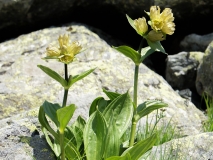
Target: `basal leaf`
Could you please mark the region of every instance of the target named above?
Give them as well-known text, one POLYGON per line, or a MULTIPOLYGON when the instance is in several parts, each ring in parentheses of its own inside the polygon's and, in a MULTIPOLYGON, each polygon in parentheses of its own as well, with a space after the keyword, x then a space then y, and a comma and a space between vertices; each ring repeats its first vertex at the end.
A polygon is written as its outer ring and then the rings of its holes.
POLYGON ((123 156, 113 156, 106 159, 107 160, 134 160, 132 159, 131 158, 131 157, 129 153, 127 153, 123 156))
POLYGON ((104 89, 103 88, 103 92, 107 95, 110 100, 113 100, 122 94, 119 93, 113 92, 108 91, 104 89))
POLYGON ((85 127, 83 135, 84 139, 84 146, 87 159, 88 160, 101 160, 103 156, 105 147, 105 137, 107 129, 107 125, 105 120, 101 112, 97 110, 90 116, 88 121, 85 127))
POLYGON ((161 101, 157 100, 148 100, 150 101, 146 101, 138 106, 137 110, 137 114, 135 115, 134 116, 135 120, 137 121, 141 118, 147 115, 153 111, 161 108, 166 107, 169 105, 161 101))
POLYGON ((139 142, 132 147, 131 147, 124 152, 123 152, 122 156, 126 155, 127 153, 130 154, 131 158, 131 160, 137 160, 150 149, 153 147, 157 139, 157 135, 155 134, 153 134, 153 135, 146 139, 139 142))
POLYGON ((119 136, 119 138, 121 138, 124 132, 125 132, 129 125, 132 119, 133 110, 133 106, 132 101, 128 93, 128 92, 119 96, 110 103, 106 108, 103 113, 104 116, 108 124, 109 124, 110 119, 112 112, 114 117, 115 121, 118 130, 119 136))
POLYGON ((110 123, 108 124, 107 135, 106 133, 105 144, 105 148, 104 159, 105 159, 112 156, 117 156, 119 155, 120 147, 120 139, 116 124, 115 123, 114 116, 113 118, 113 113, 111 114, 110 123))
POLYGON ((106 100, 102 97, 97 97, 92 103, 90 107, 89 114, 89 116, 97 110, 97 109, 101 112, 103 112, 108 105, 111 101, 110 100, 106 100))
POLYGON ((42 65, 37 65, 38 67, 48 75, 57 81, 65 88, 67 87, 67 81, 58 74, 58 73, 47 67, 42 65))

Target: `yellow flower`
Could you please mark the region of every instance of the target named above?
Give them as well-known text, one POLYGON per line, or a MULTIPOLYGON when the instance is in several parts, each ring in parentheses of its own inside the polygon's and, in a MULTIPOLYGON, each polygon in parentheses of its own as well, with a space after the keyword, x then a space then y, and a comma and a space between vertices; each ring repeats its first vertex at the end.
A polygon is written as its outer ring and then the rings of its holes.
POLYGON ((157 32, 153 30, 152 30, 147 34, 146 38, 153 42, 157 41, 161 41, 165 39, 165 35, 161 32, 157 32))
POLYGON ((50 58, 57 59, 61 62, 67 64, 73 61, 74 58, 76 54, 78 54, 82 48, 78 42, 74 42, 70 44, 69 41, 69 36, 67 35, 60 36, 62 35, 60 35, 58 39, 59 45, 59 47, 57 47, 51 46, 46 49, 47 58, 50 58))
POLYGON ((175 24, 173 23, 174 19, 173 14, 170 8, 165 8, 162 13, 160 13, 160 9, 159 6, 153 6, 150 8, 150 12, 149 14, 151 21, 150 26, 151 24, 152 29, 156 31, 156 32, 161 31, 166 34, 172 35, 174 33, 175 29, 175 24))
POLYGON ((46 55, 49 57, 56 57, 60 56, 60 52, 59 48, 52 46, 48 46, 50 47, 47 47, 46 51, 46 55))
POLYGON ((137 18, 139 19, 134 20, 134 25, 136 30, 138 34, 142 36, 148 31, 148 27, 146 21, 147 20, 143 17, 141 18, 137 18))

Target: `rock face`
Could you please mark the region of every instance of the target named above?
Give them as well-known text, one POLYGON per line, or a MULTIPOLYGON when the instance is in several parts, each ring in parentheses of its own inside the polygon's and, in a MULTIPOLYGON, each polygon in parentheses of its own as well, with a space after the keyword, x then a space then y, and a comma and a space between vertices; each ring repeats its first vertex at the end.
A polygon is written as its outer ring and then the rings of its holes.
POLYGON ((197 68, 202 59, 204 53, 200 52, 180 52, 180 53, 173 55, 169 55, 167 59, 166 72, 166 79, 167 81, 173 88, 181 90, 183 89, 190 88, 195 88, 195 82, 197 70, 197 68))
POLYGON ((212 146, 213 140, 213 133, 211 132, 205 132, 207 133, 197 134, 199 135, 190 136, 178 139, 175 139, 163 144, 164 145, 157 146, 152 148, 151 153, 148 157, 147 160, 151 160, 156 159, 154 160, 167 159, 174 159, 183 160, 181 159, 188 160, 193 160, 197 159, 202 160, 209 160, 213 159, 213 149, 212 151, 213 144, 212 146))
POLYGON ((209 44, 210 44, 212 40, 213 42, 213 33, 209 33, 211 34, 203 35, 191 34, 187 36, 181 41, 180 46, 182 50, 187 51, 200 51, 204 52, 209 44))
MULTIPOLYGON (((71 41, 79 41, 86 50, 77 56, 78 60, 70 64, 68 69, 72 75, 75 75, 92 68, 97 67, 95 71, 87 77, 77 83, 70 89, 67 104, 74 103, 78 107, 74 115, 73 120, 77 118, 78 115, 82 115, 84 118, 88 118, 88 109, 92 101, 99 96, 104 96, 101 89, 104 88, 121 93, 125 93, 128 89, 131 96, 133 89, 133 75, 134 65, 132 61, 111 48, 107 43, 96 34, 88 29, 90 26, 75 24, 68 24, 62 27, 53 27, 37 31, 27 35, 23 35, 15 39, 0 44, 0 64, 1 68, 0 83, 1 92, 0 97, 0 106, 1 118, 0 123, 1 127, 0 138, 0 159, 10 159, 14 156, 16 160, 22 160, 26 155, 26 159, 30 160, 34 157, 42 159, 43 157, 52 157, 52 153, 46 148, 46 152, 44 156, 41 153, 41 158, 38 156, 46 145, 41 136, 40 126, 37 120, 38 107, 46 100, 55 103, 61 103, 63 96, 63 88, 56 82, 50 78, 37 67, 38 63, 49 67, 63 75, 63 64, 53 61, 45 61, 40 58, 44 57, 45 50, 49 43, 56 44, 58 36, 62 34, 69 34, 71 41)), ((167 124, 171 120, 171 125, 176 127, 182 136, 194 135, 202 132, 202 122, 205 118, 204 114, 199 110, 190 102, 180 97, 168 84, 163 78, 152 71, 141 63, 139 73, 138 105, 148 99, 160 99, 169 104, 164 113, 164 117, 159 124, 167 124)), ((146 117, 140 121, 141 126, 146 123, 146 117)), ((148 117, 150 118, 155 117, 155 112, 148 117)))
POLYGON ((203 57, 203 61, 200 64, 197 71, 196 86, 197 91, 201 96, 204 92, 206 93, 210 96, 213 97, 213 79, 212 75, 213 71, 213 64, 212 66, 213 58, 213 41, 212 41, 207 48, 203 57))

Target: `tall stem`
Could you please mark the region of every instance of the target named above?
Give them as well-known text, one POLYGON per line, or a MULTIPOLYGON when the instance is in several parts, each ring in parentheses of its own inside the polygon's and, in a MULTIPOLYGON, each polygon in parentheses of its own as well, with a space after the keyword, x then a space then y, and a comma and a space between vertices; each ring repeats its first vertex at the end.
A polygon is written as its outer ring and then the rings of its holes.
MULTIPOLYGON (((60 141, 61 155, 61 160, 65 160, 65 156, 64 141, 64 132, 61 132, 60 130, 60 141)), ((62 107, 65 107, 67 102, 68 90, 69 89, 64 89, 64 94, 62 107)), ((65 78, 65 79, 68 83, 68 68, 67 64, 64 64, 65 78)))
MULTIPOLYGON (((134 142, 136 130, 137 121, 134 119, 134 115, 137 114, 137 97, 138 81, 139 65, 135 65, 134 80, 134 85, 133 98, 134 110, 133 114, 132 123, 130 137, 129 147, 133 146, 134 144, 134 142)), ((138 52, 140 53, 138 54, 141 54, 141 50, 143 45, 143 38, 139 46, 138 52)))
POLYGON ((65 160, 65 155, 64 142, 64 133, 60 133, 60 141, 61 155, 61 160, 65 160))
MULTIPOLYGON (((69 89, 64 89, 64 94, 62 107, 65 107, 67 102, 68 90, 69 89)), ((68 69, 67 64, 64 64, 65 78, 65 79, 68 83, 68 69)))

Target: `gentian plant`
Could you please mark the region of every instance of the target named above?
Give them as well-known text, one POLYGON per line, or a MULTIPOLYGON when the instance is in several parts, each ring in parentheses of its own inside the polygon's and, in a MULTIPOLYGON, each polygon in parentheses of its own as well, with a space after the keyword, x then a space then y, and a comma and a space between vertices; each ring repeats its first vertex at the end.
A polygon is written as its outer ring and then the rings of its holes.
POLYGON ((74 76, 68 74, 68 69, 67 65, 71 63, 75 57, 82 49, 78 42, 69 43, 69 36, 65 35, 59 37, 59 47, 52 46, 48 47, 46 52, 47 56, 43 59, 55 59, 64 64, 64 78, 54 71, 47 67, 40 65, 37 66, 51 77, 60 83, 64 89, 64 98, 62 104, 54 104, 46 101, 40 106, 38 119, 39 118, 45 138, 58 159, 65 160, 65 159, 72 160, 137 160, 153 146, 156 141, 156 133, 146 139, 138 142, 135 135, 137 122, 143 117, 155 110, 167 106, 167 104, 160 100, 148 100, 141 104, 137 105, 137 95, 139 66, 147 56, 157 51, 167 54, 159 41, 166 40, 166 35, 172 35, 175 29, 174 18, 170 8, 165 8, 161 14, 158 6, 151 6, 150 12, 146 12, 150 19, 147 24, 145 17, 133 20, 127 15, 127 19, 130 24, 142 38, 142 40, 137 51, 130 47, 126 46, 113 47, 113 48, 132 60, 135 65, 134 86, 133 101, 127 90, 124 94, 102 90, 108 98, 98 97, 92 101, 89 111, 89 117, 86 122, 80 115, 74 123, 70 125, 69 122, 73 115, 76 108, 75 104, 66 105, 69 88, 76 82, 90 74, 94 69, 89 70, 74 76), (130 138, 124 141, 122 137, 126 132, 130 127, 130 138), (148 45, 147 47, 143 48, 143 41, 146 40, 148 45), (54 126, 49 124, 49 120, 53 122, 54 126))

